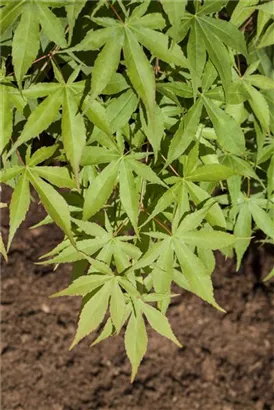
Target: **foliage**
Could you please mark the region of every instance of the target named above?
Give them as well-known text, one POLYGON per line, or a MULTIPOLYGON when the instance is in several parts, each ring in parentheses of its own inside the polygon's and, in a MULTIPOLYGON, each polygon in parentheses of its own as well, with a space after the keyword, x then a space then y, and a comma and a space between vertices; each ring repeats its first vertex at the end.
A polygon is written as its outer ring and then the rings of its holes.
MULTIPOLYGON (((172 0, 150 1, 23 0, 1 2, 2 65, 1 70, 1 144, 2 162, 1 181, 13 188, 10 205, 10 230, 7 246, 9 250, 15 232, 26 217, 35 190, 48 215, 38 226, 54 223, 64 232, 64 240, 38 263, 45 264, 73 263, 72 284, 53 296, 77 295, 82 297, 82 306, 76 335, 71 347, 100 326, 100 333, 92 345, 117 334, 125 327, 125 346, 132 368, 132 380, 147 349, 146 322, 159 333, 180 346, 169 324, 166 313, 171 300, 173 283, 185 290, 193 293, 218 309, 223 310, 215 300, 211 276, 215 266, 214 250, 221 250, 227 257, 236 253, 238 270, 253 235, 259 230, 264 233, 263 242, 274 243, 274 74, 273 68, 274 21, 274 2, 254 0, 240 1, 202 1, 172 0)), ((1 252, 7 257, 4 244, 1 238, 1 252)))

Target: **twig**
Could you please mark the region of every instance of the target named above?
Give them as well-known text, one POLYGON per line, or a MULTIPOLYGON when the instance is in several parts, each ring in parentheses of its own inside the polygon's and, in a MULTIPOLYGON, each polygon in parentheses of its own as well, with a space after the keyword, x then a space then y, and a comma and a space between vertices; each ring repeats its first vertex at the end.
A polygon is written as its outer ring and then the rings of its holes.
MULTIPOLYGON (((172 235, 172 233, 162 222, 157 219, 158 218, 153 217, 152 219, 167 232, 168 232, 169 235, 172 235)), ((146 214, 150 216, 151 214, 143 208, 143 210, 146 214)))
MULTIPOLYGON (((19 160, 19 163, 20 161, 22 165, 25 166, 25 164, 21 156, 19 151, 18 150, 17 148, 16 153, 16 154, 19 160)), ((10 136, 10 139, 13 144, 14 144, 14 142, 12 138, 12 136, 10 136)))
MULTIPOLYGON (((180 177, 180 176, 173 166, 170 164, 168 166, 173 172, 176 176, 180 177)), ((161 154, 162 158, 166 161, 168 160, 164 157, 165 156, 161 154)))
POLYGON ((110 8, 111 8, 113 12, 119 20, 119 21, 123 23, 123 20, 122 19, 116 10, 114 6, 110 3, 109 2, 110 8))

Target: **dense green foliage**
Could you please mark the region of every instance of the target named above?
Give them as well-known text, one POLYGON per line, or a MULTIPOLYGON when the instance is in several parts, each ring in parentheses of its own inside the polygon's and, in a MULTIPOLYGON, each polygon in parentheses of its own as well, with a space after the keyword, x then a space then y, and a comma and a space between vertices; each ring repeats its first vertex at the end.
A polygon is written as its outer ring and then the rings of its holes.
MULTIPOLYGON (((19 226, 25 218, 35 191, 48 214, 38 225, 56 223, 64 233, 64 240, 43 258, 42 264, 73 263, 71 286, 52 296, 82 295, 82 307, 76 334, 72 347, 102 324, 99 335, 93 344, 116 335, 125 327, 125 347, 132 366, 133 379, 147 348, 146 321, 158 332, 180 346, 166 318, 166 312, 172 296, 171 289, 173 282, 221 310, 214 297, 211 275, 215 266, 214 250, 219 250, 228 256, 236 255, 238 269, 253 236, 258 230, 264 234, 262 241, 274 244, 274 2, 254 0, 242 1, 211 1, 163 0, 159 1, 7 0, 1 2, 2 63, 1 68, 1 144, 2 162, 1 181, 12 187, 8 249, 19 226)), ((6 258, 6 250, 1 239, 1 250, 6 258)))

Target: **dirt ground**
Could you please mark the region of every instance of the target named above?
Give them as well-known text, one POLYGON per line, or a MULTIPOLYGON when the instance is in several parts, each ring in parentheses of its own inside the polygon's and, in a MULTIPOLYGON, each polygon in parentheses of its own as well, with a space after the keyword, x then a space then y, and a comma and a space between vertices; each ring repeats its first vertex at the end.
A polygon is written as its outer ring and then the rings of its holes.
MULTIPOLYGON (((2 266, 2 297, 1 301, 2 319, 1 358, 2 374, 2 410, 164 410, 274 410, 274 322, 274 281, 261 287, 258 271, 261 265, 263 276, 274 260, 273 253, 261 252, 261 262, 256 264, 250 254, 241 272, 236 274, 234 262, 217 255, 217 268, 214 274, 217 300, 227 313, 221 314, 195 296, 185 292, 175 300, 169 311, 169 318, 177 336, 184 346, 182 350, 150 330, 149 348, 135 382, 130 384, 130 367, 126 357, 121 337, 114 338, 90 349, 88 339, 83 340, 73 351, 67 351, 74 335, 80 298, 48 299, 49 295, 63 288, 68 284, 70 276, 70 266, 62 265, 54 273, 51 266, 39 266, 34 264, 38 257, 57 244, 62 236, 59 230, 51 226, 31 230, 27 228, 42 219, 43 209, 33 205, 27 219, 16 235, 9 257, 9 263, 2 266)), ((8 215, 5 209, 2 213, 3 233, 7 235, 8 215)), ((10 195, 6 191, 4 197, 10 195)))

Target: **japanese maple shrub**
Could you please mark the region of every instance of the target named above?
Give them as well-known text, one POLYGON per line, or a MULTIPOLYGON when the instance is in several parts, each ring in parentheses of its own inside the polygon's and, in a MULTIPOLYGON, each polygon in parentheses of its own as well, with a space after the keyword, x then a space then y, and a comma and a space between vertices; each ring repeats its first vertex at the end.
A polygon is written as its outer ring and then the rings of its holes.
POLYGON ((0 9, 2 42, 1 83, 1 148, 2 160, 1 181, 14 189, 10 203, 10 229, 7 244, 1 239, 1 251, 6 259, 15 232, 25 218, 36 192, 47 213, 46 218, 37 225, 55 223, 64 233, 63 241, 43 258, 42 264, 73 263, 71 285, 52 296, 74 295, 83 297, 77 332, 71 347, 100 327, 93 344, 120 333, 125 326, 125 348, 132 366, 132 380, 147 349, 146 322, 159 333, 180 346, 165 315, 172 297, 173 284, 196 295, 219 310, 224 310, 215 302, 211 276, 215 265, 214 250, 219 250, 231 258, 235 252, 238 268, 256 230, 264 232, 263 241, 274 244, 274 86, 273 54, 274 34, 274 2, 254 0, 242 1, 165 1, 2 0, 0 9))

